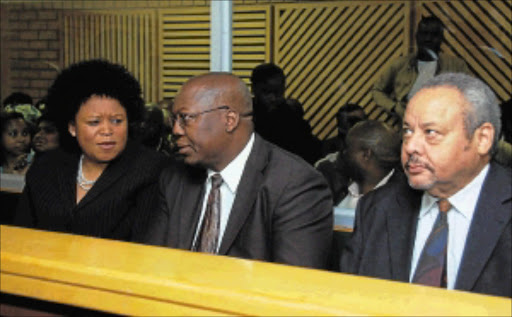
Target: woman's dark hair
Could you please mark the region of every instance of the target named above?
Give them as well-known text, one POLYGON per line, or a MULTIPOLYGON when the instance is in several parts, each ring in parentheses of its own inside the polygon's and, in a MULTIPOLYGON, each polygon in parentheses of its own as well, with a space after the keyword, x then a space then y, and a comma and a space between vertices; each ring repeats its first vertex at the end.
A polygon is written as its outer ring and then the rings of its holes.
POLYGON ((25 120, 23 115, 21 113, 15 112, 9 112, 1 111, 0 114, 0 166, 4 165, 6 159, 4 155, 5 151, 5 147, 4 147, 2 135, 6 130, 9 122, 13 120, 21 119, 25 120))
POLYGON ((77 114, 82 104, 86 102, 91 96, 102 96, 117 99, 127 112, 129 126, 141 120, 144 109, 144 102, 141 95, 141 88, 139 82, 122 65, 114 64, 105 60, 90 60, 71 65, 60 73, 48 91, 46 109, 48 115, 55 123, 59 131, 62 148, 71 151, 78 151, 78 145, 76 140, 69 135, 68 128, 68 124, 74 121, 77 114))

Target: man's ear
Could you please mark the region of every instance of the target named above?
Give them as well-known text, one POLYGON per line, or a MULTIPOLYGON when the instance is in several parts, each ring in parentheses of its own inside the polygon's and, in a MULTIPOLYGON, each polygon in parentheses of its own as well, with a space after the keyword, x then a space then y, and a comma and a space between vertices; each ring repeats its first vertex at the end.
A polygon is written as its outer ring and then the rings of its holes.
POLYGON ((495 135, 495 130, 493 125, 489 122, 485 122, 478 128, 476 130, 473 136, 475 143, 476 141, 477 150, 480 155, 486 155, 490 153, 493 143, 495 135))
POLYGON ((70 121, 68 124, 68 130, 71 135, 71 136, 76 137, 76 126, 74 121, 70 121))
POLYGON ((232 110, 228 110, 226 116, 226 132, 230 133, 234 131, 236 129, 240 122, 240 116, 237 112, 232 110))

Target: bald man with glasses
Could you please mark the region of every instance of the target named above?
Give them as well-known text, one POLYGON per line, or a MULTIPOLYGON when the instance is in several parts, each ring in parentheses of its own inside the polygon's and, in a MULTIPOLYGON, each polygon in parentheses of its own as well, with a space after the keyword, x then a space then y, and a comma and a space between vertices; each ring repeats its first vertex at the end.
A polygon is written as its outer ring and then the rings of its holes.
POLYGON ((254 132, 252 117, 252 100, 250 92, 242 80, 230 73, 209 73, 193 78, 185 83, 176 97, 172 112, 173 133, 176 140, 177 152, 184 159, 163 171, 160 181, 159 207, 147 234, 147 243, 188 250, 315 268, 326 268, 331 244, 333 225, 331 195, 325 180, 316 170, 300 158, 266 141, 254 132))

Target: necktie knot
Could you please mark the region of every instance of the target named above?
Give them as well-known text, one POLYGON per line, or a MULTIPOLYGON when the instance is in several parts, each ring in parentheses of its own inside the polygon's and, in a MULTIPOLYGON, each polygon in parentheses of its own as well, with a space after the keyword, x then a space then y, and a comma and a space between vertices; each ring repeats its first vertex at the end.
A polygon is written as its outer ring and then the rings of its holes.
POLYGON ((447 199, 442 199, 438 200, 438 205, 439 211, 444 213, 448 212, 451 208, 452 207, 450 203, 447 199))
POLYGON ((212 185, 212 189, 219 189, 223 182, 222 176, 218 173, 211 175, 212 185))

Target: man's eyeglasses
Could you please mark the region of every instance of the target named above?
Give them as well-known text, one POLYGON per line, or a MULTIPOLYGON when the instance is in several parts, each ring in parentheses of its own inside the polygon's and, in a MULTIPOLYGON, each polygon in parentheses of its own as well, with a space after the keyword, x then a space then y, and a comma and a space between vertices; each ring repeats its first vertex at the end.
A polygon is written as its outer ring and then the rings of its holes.
MULTIPOLYGON (((171 114, 171 118, 170 116, 172 126, 174 126, 177 122, 181 128, 185 128, 189 123, 195 120, 198 116, 215 111, 220 110, 230 110, 230 106, 224 105, 218 107, 199 112, 193 113, 181 113, 171 114)), ((244 114, 239 114, 242 116, 251 116, 252 112, 244 114)))

